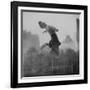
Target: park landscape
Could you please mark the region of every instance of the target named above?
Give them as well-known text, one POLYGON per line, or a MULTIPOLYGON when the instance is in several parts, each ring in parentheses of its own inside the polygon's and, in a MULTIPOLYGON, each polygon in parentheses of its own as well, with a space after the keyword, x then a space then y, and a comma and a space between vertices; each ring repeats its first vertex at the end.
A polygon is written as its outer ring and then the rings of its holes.
POLYGON ((77 42, 77 46, 75 46, 75 44, 69 35, 67 35, 65 39, 62 41, 60 46, 59 47, 59 55, 57 56, 53 53, 49 51, 51 51, 49 47, 47 45, 45 48, 41 49, 40 43, 38 35, 35 35, 30 32, 28 32, 24 30, 23 29, 22 36, 22 62, 21 73, 22 77, 30 77, 43 76, 47 76, 64 75, 70 75, 79 74, 79 56, 78 41, 77 42))

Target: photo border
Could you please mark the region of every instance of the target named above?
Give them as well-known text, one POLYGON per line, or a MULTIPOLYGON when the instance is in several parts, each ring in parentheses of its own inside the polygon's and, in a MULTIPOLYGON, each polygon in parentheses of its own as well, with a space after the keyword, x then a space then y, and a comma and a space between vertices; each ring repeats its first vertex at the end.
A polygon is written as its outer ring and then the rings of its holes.
POLYGON ((83 64, 84 66, 84 58, 83 60, 82 56, 84 52, 83 47, 84 47, 83 42, 84 39, 83 36, 84 38, 83 34, 84 28, 81 26, 83 26, 84 20, 83 21, 84 17, 84 14, 83 16, 84 12, 81 10, 77 10, 63 9, 65 10, 61 9, 53 9, 53 11, 50 7, 50 9, 42 8, 26 7, 23 7, 19 6, 18 9, 18 33, 19 31, 18 36, 18 41, 19 39, 18 44, 19 48, 18 49, 19 54, 18 55, 18 83, 24 83, 31 82, 29 83, 35 82, 39 82, 50 81, 48 80, 53 81, 60 81, 71 80, 78 79, 76 80, 81 79, 85 78, 84 77, 83 66, 84 68, 83 64), (22 61, 22 51, 23 53, 22 48, 22 25, 23 21, 22 14, 23 11, 29 12, 33 12, 37 13, 35 12, 41 13, 45 13, 60 14, 64 14, 81 15, 79 16, 80 18, 80 24, 81 22, 80 27, 81 27, 83 28, 80 28, 80 33, 81 31, 79 39, 81 39, 79 43, 80 43, 79 46, 80 48, 81 46, 80 50, 83 50, 79 52, 80 55, 79 60, 80 58, 79 63, 80 61, 79 66, 79 74, 69 75, 52 75, 48 76, 50 75, 44 76, 31 77, 27 77, 21 78, 21 74, 22 70, 21 69, 22 65, 21 67, 22 63, 21 65, 22 61), (43 12, 42 11, 43 9, 43 12))
POLYGON ((29 87, 40 86, 44 86, 59 85, 74 84, 88 83, 87 82, 87 6, 77 5, 73 5, 61 4, 57 4, 41 3, 25 2, 20 2, 15 1, 11 2, 11 86, 12 88, 23 87, 29 87), (37 7, 46 8, 50 8, 65 9, 73 9, 80 10, 84 10, 84 79, 82 80, 76 80, 60 81, 55 81, 43 82, 27 83, 18 83, 18 8, 19 6, 28 7, 37 7))

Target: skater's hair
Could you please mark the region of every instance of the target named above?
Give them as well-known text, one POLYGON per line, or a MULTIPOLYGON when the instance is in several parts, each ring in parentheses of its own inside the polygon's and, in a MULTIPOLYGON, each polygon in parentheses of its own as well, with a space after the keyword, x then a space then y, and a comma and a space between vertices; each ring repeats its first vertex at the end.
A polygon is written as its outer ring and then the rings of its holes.
POLYGON ((44 22, 40 21, 38 22, 41 28, 44 28, 48 25, 44 22))

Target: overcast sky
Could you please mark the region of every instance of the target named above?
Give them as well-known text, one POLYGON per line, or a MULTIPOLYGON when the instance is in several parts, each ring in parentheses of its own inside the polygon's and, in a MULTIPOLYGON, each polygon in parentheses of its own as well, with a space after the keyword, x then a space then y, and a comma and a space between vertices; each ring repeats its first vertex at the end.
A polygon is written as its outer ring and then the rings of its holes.
POLYGON ((42 21, 47 23, 48 25, 55 26, 58 30, 59 28, 59 32, 57 32, 58 37, 61 42, 64 40, 67 35, 71 35, 70 36, 73 40, 74 42, 76 38, 76 18, 79 18, 79 15, 75 14, 59 14, 61 13, 57 14, 53 13, 48 13, 34 12, 23 12, 23 30, 29 31, 33 34, 37 34, 39 37, 40 41, 40 45, 44 44, 45 42, 49 42, 50 38, 50 37, 48 33, 44 33, 44 34, 41 32, 45 31, 39 27, 38 22, 38 21, 42 21))

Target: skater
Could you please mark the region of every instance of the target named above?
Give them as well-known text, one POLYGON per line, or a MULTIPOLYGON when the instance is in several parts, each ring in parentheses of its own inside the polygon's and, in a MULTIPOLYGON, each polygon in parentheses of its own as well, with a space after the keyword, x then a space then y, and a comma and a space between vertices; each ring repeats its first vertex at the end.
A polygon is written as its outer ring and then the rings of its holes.
POLYGON ((48 25, 45 23, 41 21, 38 22, 40 27, 43 29, 44 29, 46 30, 42 33, 48 32, 51 37, 51 41, 50 39, 49 43, 44 44, 42 48, 46 46, 47 44, 51 49, 51 53, 56 53, 54 54, 59 55, 59 45, 61 45, 60 41, 58 39, 56 32, 58 32, 58 28, 57 30, 55 27, 48 25))

